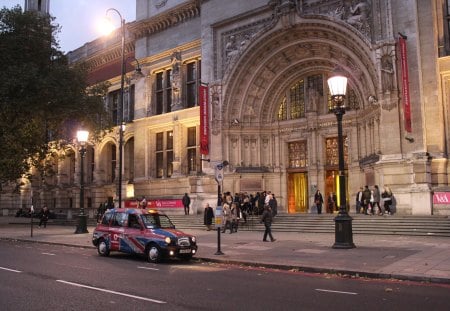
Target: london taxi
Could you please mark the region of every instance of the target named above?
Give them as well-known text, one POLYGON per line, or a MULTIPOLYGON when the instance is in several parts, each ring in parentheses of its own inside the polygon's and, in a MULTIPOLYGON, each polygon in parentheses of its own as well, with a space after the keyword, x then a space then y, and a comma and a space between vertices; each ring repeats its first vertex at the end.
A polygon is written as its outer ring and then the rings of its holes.
POLYGON ((150 262, 156 263, 165 258, 177 258, 188 260, 192 258, 197 251, 196 237, 175 229, 175 227, 167 215, 157 210, 150 209, 128 208, 114 208, 105 212, 101 221, 94 230, 92 241, 97 248, 98 254, 102 256, 108 256, 111 251, 116 251, 133 254, 144 254, 150 262))

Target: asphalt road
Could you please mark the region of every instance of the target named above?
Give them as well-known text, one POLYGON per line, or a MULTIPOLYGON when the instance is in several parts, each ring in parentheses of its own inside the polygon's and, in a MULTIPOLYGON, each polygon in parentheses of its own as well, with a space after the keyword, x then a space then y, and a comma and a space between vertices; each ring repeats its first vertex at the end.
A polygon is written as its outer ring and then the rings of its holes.
POLYGON ((342 278, 330 275, 308 274, 295 271, 285 271, 210 263, 173 261, 155 265, 146 262, 144 258, 115 253, 107 258, 98 256, 95 250, 63 246, 11 241, 0 241, 0 310, 227 310, 430 310, 450 310, 450 303, 448 296, 450 285, 445 285, 353 278, 342 278))

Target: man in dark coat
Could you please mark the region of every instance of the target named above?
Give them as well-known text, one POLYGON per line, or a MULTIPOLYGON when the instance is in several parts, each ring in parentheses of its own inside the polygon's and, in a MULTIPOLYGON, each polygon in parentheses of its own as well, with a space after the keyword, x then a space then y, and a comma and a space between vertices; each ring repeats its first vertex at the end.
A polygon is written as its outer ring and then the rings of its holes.
POLYGON ((268 235, 271 241, 272 242, 276 241, 275 237, 274 239, 271 232, 272 218, 273 218, 271 208, 270 210, 270 206, 266 205, 265 204, 263 213, 261 217, 261 223, 264 223, 265 229, 263 240, 265 242, 269 242, 267 241, 267 237, 268 235))
POLYGON ((189 215, 189 210, 190 202, 191 202, 190 198, 187 193, 185 193, 182 199, 182 201, 184 208, 185 215, 189 215))
POLYGON ((210 231, 212 226, 212 221, 214 217, 214 212, 212 208, 208 203, 205 204, 204 217, 204 224, 207 228, 207 231, 210 231))
POLYGON ((320 214, 322 213, 322 209, 323 201, 324 203, 323 197, 319 189, 318 188, 314 196, 314 202, 316 206, 317 210, 317 213, 320 214))

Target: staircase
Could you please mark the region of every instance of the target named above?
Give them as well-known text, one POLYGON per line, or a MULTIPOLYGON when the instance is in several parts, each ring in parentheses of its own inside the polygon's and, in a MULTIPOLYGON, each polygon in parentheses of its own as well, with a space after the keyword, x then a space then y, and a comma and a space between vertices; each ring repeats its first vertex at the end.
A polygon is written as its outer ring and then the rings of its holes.
MULTIPOLYGON (((450 237, 450 218, 446 216, 377 216, 361 215, 353 215, 352 228, 354 234, 385 235, 433 236, 450 237)), ((335 228, 334 215, 328 214, 316 215, 318 214, 278 214, 275 219, 272 228, 275 232, 321 233, 335 233, 335 228)), ((202 215, 169 215, 172 221, 178 229, 205 229, 202 215)), ((259 216, 249 216, 247 219, 247 224, 240 223, 239 230, 246 231, 264 231, 264 226, 259 221, 259 216)))

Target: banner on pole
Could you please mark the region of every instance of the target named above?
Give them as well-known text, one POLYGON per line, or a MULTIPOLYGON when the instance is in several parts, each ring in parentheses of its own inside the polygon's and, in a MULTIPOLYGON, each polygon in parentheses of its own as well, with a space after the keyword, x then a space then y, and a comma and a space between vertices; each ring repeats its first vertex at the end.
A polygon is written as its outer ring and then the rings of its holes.
POLYGON ((405 128, 406 132, 411 133, 412 131, 411 117, 410 96, 409 85, 408 66, 407 59, 406 38, 400 35, 399 40, 399 44, 401 64, 402 80, 402 92, 403 106, 404 118, 405 128))
POLYGON ((208 86, 204 85, 199 85, 199 93, 200 115, 200 153, 203 155, 209 155, 209 126, 208 101, 208 86))

